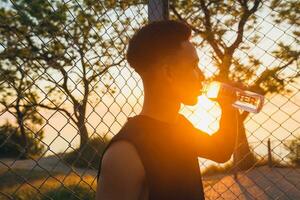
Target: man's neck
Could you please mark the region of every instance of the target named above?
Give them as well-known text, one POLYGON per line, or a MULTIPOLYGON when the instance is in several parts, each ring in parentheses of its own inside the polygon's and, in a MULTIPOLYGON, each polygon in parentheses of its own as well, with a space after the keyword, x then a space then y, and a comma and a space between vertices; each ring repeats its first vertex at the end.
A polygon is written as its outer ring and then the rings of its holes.
POLYGON ((146 95, 145 93, 144 103, 142 111, 141 111, 140 115, 145 115, 154 119, 168 123, 173 124, 174 122, 175 124, 177 119, 179 114, 178 114, 180 107, 180 103, 169 99, 170 98, 165 98, 162 94, 158 95, 146 95))

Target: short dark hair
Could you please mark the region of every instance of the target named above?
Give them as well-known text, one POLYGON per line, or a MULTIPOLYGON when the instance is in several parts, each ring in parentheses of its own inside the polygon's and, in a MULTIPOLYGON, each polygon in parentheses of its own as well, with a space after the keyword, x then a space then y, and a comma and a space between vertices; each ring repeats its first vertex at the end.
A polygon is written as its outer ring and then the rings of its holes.
POLYGON ((136 32, 129 42, 126 58, 131 67, 140 74, 145 71, 151 69, 151 63, 159 62, 164 57, 173 55, 174 52, 180 48, 180 44, 185 41, 188 41, 191 35, 191 28, 187 25, 185 23, 173 20, 167 20, 165 21, 160 21, 152 22, 143 27, 136 32))

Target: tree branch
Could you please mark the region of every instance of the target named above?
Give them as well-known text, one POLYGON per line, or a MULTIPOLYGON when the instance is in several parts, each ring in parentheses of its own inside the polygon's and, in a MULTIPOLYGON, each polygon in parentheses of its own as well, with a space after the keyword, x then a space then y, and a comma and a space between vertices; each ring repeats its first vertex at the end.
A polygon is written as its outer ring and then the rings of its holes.
POLYGON ((6 105, 8 104, 4 101, 0 101, 0 105, 1 103, 5 108, 4 109, 0 111, 1 115, 8 111, 10 108, 14 108, 14 105, 12 104, 6 105))
POLYGON ((73 96, 67 86, 68 77, 67 73, 63 67, 62 67, 58 70, 62 73, 63 77, 63 84, 61 86, 63 89, 71 99, 72 100, 74 105, 78 105, 79 104, 75 97, 73 96))
MULTIPOLYGON (((298 56, 293 57, 290 61, 283 65, 274 69, 270 70, 268 70, 268 69, 264 71, 260 77, 256 80, 252 87, 249 88, 254 90, 260 87, 258 86, 269 76, 273 76, 278 72, 281 70, 282 70, 290 65, 296 60, 298 59, 299 54, 298 52, 298 56)), ((296 76, 300 74, 300 72, 298 72, 296 76)))
POLYGON ((202 37, 206 37, 204 35, 204 31, 201 30, 187 23, 188 22, 184 19, 182 17, 173 5, 170 5, 170 8, 178 19, 183 22, 187 24, 194 32, 202 36, 202 37))
POLYGON ((200 0, 200 4, 202 11, 203 9, 204 15, 204 25, 206 30, 205 31, 205 38, 212 47, 220 60, 222 60, 224 55, 224 54, 220 49, 216 41, 215 40, 214 32, 212 30, 211 17, 210 12, 208 8, 205 4, 205 2, 204 0, 200 0))
POLYGON ((186 20, 184 19, 183 18, 176 9, 174 5, 171 5, 169 6, 170 8, 178 19, 181 21, 185 22, 186 24, 186 20))
POLYGON ((84 91, 82 103, 83 103, 82 107, 84 111, 84 113, 80 113, 83 115, 85 114, 85 111, 88 98, 89 94, 89 83, 86 77, 86 70, 87 66, 85 62, 84 61, 84 54, 82 50, 80 48, 79 54, 80 52, 80 58, 83 71, 83 76, 82 78, 84 87, 84 91))
POLYGON ((98 73, 94 74, 89 78, 88 79, 88 83, 90 83, 97 77, 103 75, 106 71, 107 73, 108 69, 114 66, 117 66, 121 64, 125 59, 124 57, 118 62, 113 64, 106 67, 98 73))
POLYGON ((248 10, 248 6, 246 1, 244 0, 238 0, 239 4, 240 3, 242 7, 248 10))
MULTIPOLYGON (((170 8, 178 19, 181 21, 185 22, 195 33, 200 35, 204 40, 208 41, 208 42, 212 47, 220 60, 223 58, 223 54, 215 40, 213 34, 211 30, 210 17, 209 11, 205 5, 204 6, 207 13, 206 16, 206 20, 208 20, 208 25, 206 22, 205 28, 206 26, 206 31, 201 30, 195 27, 188 23, 187 22, 179 13, 173 5, 170 5, 170 8)), ((203 9, 201 5, 202 11, 203 9)))
POLYGON ((235 40, 231 46, 229 47, 228 47, 227 51, 231 56, 234 52, 236 48, 237 49, 241 42, 242 42, 243 38, 245 25, 250 16, 257 11, 258 7, 260 4, 261 0, 255 0, 253 7, 249 10, 248 7, 247 2, 242 0, 239 0, 240 3, 243 8, 244 11, 238 25, 237 36, 235 40))
MULTIPOLYGON (((63 108, 59 107, 53 107, 39 103, 34 103, 29 106, 37 106, 51 110, 55 110, 62 111, 64 113, 76 124, 77 122, 67 110, 63 108)), ((28 106, 29 105, 25 105, 24 107, 28 106)))

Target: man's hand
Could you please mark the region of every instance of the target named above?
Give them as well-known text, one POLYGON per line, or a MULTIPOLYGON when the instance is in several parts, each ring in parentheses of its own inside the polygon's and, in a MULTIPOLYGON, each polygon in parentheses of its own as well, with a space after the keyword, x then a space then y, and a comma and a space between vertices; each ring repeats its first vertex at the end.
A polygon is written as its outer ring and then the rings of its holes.
MULTIPOLYGON (((237 100, 237 96, 235 91, 224 91, 221 89, 220 89, 218 97, 216 100, 219 104, 222 110, 226 108, 224 107, 232 106, 233 103, 237 100)), ((226 83, 226 84, 236 88, 243 89, 241 90, 246 89, 243 85, 239 83, 232 82, 230 83, 226 83)))
POLYGON ((219 104, 222 110, 228 107, 232 107, 232 105, 237 99, 236 95, 232 96, 222 96, 221 92, 219 96, 216 100, 219 104))

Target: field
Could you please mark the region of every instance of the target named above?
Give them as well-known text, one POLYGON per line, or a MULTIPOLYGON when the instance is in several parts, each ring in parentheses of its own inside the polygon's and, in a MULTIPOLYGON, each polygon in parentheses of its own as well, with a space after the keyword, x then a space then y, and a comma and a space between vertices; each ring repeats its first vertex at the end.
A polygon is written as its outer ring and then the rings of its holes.
MULTIPOLYGON (((80 199, 89 200, 95 198, 96 180, 96 171, 72 168, 61 162, 55 157, 45 157, 36 162, 29 160, 21 160, 14 162, 10 160, 2 160, 0 166, 0 199, 28 200, 65 199, 80 199), (13 170, 6 170, 9 165, 13 170)), ((206 199, 262 199, 300 199, 300 168, 270 168, 266 166, 252 168, 251 170, 238 173, 237 179, 231 174, 222 174, 206 176, 203 177, 206 199)))

